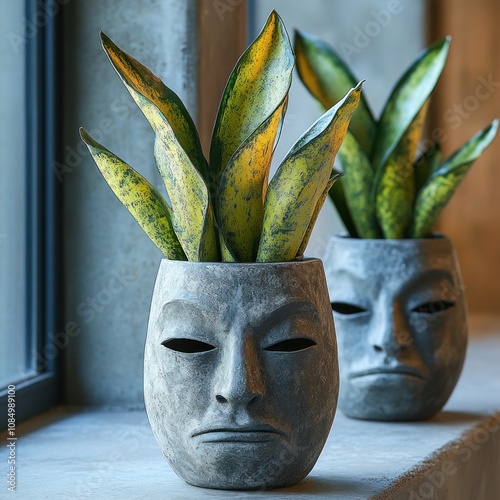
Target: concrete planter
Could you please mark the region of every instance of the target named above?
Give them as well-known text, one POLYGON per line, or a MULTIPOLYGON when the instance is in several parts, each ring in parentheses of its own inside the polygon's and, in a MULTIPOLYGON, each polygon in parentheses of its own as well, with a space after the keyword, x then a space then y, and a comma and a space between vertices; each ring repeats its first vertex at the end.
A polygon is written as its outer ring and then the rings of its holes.
POLYGON ((285 486, 301 480, 311 471, 323 447, 334 419, 338 390, 338 371, 335 333, 322 261, 312 259, 283 263, 199 263, 162 260, 153 295, 145 352, 145 404, 151 426, 161 450, 175 472, 187 482, 196 486, 223 489, 257 489, 285 486))
POLYGON ((397 421, 426 419, 437 413, 447 401, 453 390, 460 374, 465 356, 467 337, 466 308, 460 273, 453 246, 447 238, 438 235, 434 238, 410 240, 367 240, 342 237, 332 237, 324 258, 325 268, 338 336, 341 385, 338 407, 347 415, 354 418, 397 421))

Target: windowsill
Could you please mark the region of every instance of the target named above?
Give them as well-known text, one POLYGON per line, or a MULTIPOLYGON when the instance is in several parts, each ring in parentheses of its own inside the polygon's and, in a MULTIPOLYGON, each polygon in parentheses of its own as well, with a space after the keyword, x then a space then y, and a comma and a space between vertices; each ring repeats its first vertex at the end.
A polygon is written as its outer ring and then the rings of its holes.
MULTIPOLYGON (((499 322, 473 321, 472 327, 476 333, 471 336, 466 363, 459 383, 447 406, 438 416, 425 422, 413 423, 385 423, 354 420, 337 413, 332 433, 315 468, 305 480, 291 488, 252 493, 206 490, 188 486, 172 472, 156 445, 143 410, 75 410, 63 407, 49 412, 18 427, 16 491, 25 499, 58 498, 148 498, 153 499, 244 498, 252 496, 264 498, 330 498, 357 499, 369 497, 412 500, 421 498, 478 499, 492 499, 500 489, 500 378, 499 369, 500 347, 499 322)), ((8 449, 3 445, 2 462, 6 466, 8 449)))

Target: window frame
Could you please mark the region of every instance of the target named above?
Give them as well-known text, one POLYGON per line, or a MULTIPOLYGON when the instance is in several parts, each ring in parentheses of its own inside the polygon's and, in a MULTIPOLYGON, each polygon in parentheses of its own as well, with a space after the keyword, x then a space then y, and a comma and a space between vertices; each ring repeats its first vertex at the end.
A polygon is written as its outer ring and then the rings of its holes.
MULTIPOLYGON (((27 213, 25 224, 27 252, 26 263, 27 276, 26 291, 26 335, 28 339, 25 356, 28 365, 32 365, 36 372, 33 376, 19 381, 13 379, 16 395, 16 422, 21 422, 50 408, 59 402, 61 392, 59 378, 62 357, 54 345, 54 341, 62 313, 60 278, 61 247, 60 228, 58 217, 61 200, 61 187, 52 171, 58 147, 55 132, 57 128, 57 58, 59 14, 44 10, 47 1, 25 0, 25 21, 37 20, 35 33, 25 33, 26 47, 26 110, 25 123, 27 135, 26 147, 27 157, 26 195, 27 213)), ((7 387, 0 390, 0 408, 7 408, 7 387)), ((3 430, 7 427, 7 411, 2 411, 0 426, 3 430)))

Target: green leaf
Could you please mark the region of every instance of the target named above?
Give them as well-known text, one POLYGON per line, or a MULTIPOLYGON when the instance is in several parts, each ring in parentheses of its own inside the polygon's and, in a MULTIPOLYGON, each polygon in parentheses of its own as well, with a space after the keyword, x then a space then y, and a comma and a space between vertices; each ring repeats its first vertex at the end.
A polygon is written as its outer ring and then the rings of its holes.
POLYGON ((139 94, 140 106, 155 132, 155 144, 154 149, 157 166, 165 184, 166 189, 172 204, 173 213, 172 218, 173 226, 186 255, 189 261, 218 261, 218 249, 213 210, 207 185, 199 172, 192 163, 184 150, 179 143, 171 126, 159 109, 151 102, 139 94))
MULTIPOLYGON (((332 48, 323 41, 312 35, 296 30, 294 48, 298 73, 302 81, 311 94, 327 109, 331 107, 343 97, 348 90, 356 85, 358 81, 345 63, 332 48)), ((352 118, 349 130, 356 138, 366 153, 370 153, 376 131, 376 123, 367 102, 362 94, 358 108, 352 118)))
POLYGON ((342 101, 328 111, 314 123, 310 129, 297 141, 282 163, 269 185, 265 199, 263 227, 257 258, 258 262, 274 262, 291 260, 297 257, 299 249, 310 226, 317 205, 325 190, 330 179, 335 157, 347 131, 350 120, 359 102, 362 83, 349 91, 342 101))
POLYGON ((413 64, 398 81, 391 94, 383 110, 379 123, 372 153, 370 157, 373 166, 378 170, 382 165, 386 164, 388 159, 401 141, 402 136, 409 127, 424 105, 435 86, 445 65, 451 39, 447 37, 428 48, 413 64))
POLYGON ((351 217, 357 233, 361 238, 380 238, 381 234, 376 215, 375 205, 372 194, 372 189, 374 177, 373 169, 368 158, 363 149, 353 134, 348 131, 339 152, 339 156, 345 175, 342 179, 343 187, 348 208, 348 211, 351 217))
POLYGON ((80 129, 81 138, 87 146, 96 164, 109 186, 118 198, 129 211, 150 238, 169 260, 187 260, 185 255, 172 226, 170 208, 158 191, 143 177, 125 162, 97 142, 84 130, 80 129))
POLYGON ((230 76, 220 104, 213 132, 210 155, 210 169, 217 181, 230 159, 243 142, 266 120, 272 115, 288 93, 291 82, 294 60, 292 49, 283 23, 274 10, 269 17, 263 30, 238 61, 230 76))
POLYGON ((221 257, 222 262, 238 262, 238 261, 230 249, 222 231, 219 231, 218 234, 220 243, 221 257))
POLYGON ((156 106, 169 122, 175 134, 180 145, 184 149, 193 165, 207 178, 207 167, 196 128, 191 117, 179 97, 147 68, 134 58, 123 51, 115 44, 102 31, 100 34, 102 46, 114 68, 120 77, 125 86, 137 104, 142 109, 142 100, 137 96, 141 95, 156 106))
POLYGON ((432 144, 433 145, 423 152, 414 165, 415 187, 415 192, 418 193, 430 176, 438 167, 441 161, 442 155, 442 150, 440 144, 436 142, 432 144))
MULTIPOLYGON (((348 207, 342 178, 340 177, 339 182, 335 182, 330 189, 328 194, 334 205, 347 231, 351 237, 355 238, 359 237, 353 221, 348 207)), ((333 169, 333 174, 340 174, 337 170, 333 169)))
POLYGON ((315 224, 328 194, 330 190, 334 184, 343 174, 334 174, 330 179, 327 184, 323 192, 319 198, 314 209, 310 222, 303 239, 301 244, 297 252, 297 258, 300 258, 304 253, 306 249, 308 244, 315 224))
POLYGON ((411 232, 411 238, 422 238, 430 235, 433 227, 442 211, 474 162, 490 144, 496 135, 498 126, 498 120, 494 120, 491 124, 473 137, 469 141, 456 151, 435 171, 424 185, 418 195, 415 206, 415 214, 411 232))
POLYGON ((390 239, 397 239, 404 238, 411 223, 413 215, 413 207, 415 195, 414 161, 428 104, 424 104, 419 112, 401 138, 400 142, 388 159, 386 164, 381 167, 378 178, 375 178, 375 201, 377 217, 385 238, 390 239))
POLYGON ((262 228, 263 206, 274 148, 286 108, 288 98, 286 96, 277 108, 237 150, 228 163, 222 175, 219 185, 218 207, 217 211, 219 228, 224 236, 224 244, 220 247, 230 250, 233 257, 238 261, 249 262, 255 260, 262 228))

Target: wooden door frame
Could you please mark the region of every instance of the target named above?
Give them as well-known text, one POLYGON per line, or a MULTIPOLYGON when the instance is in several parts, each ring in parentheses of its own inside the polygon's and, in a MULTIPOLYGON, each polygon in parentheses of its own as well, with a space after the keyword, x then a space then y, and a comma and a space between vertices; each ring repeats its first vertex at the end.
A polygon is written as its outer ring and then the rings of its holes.
POLYGON ((198 0, 198 118, 197 123, 203 150, 208 159, 210 143, 214 122, 221 97, 231 71, 246 47, 247 41, 246 25, 247 11, 246 0, 198 0))
MULTIPOLYGON (((444 133, 441 143, 444 153, 448 155, 495 118, 500 116, 500 34, 498 27, 500 20, 500 5, 497 0, 478 0, 474 2, 463 0, 439 0, 427 3, 429 14, 429 33, 432 42, 450 33, 452 40, 447 66, 433 96, 431 133, 441 129, 444 133)), ((477 313, 500 314, 500 172, 497 159, 500 155, 500 138, 497 137, 491 146, 474 164, 441 216, 438 229, 447 235, 455 245, 461 265, 470 311, 477 313)))

